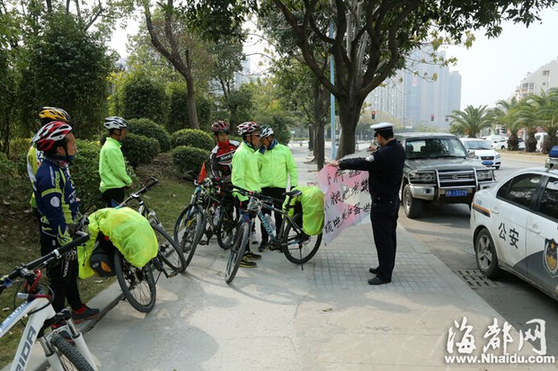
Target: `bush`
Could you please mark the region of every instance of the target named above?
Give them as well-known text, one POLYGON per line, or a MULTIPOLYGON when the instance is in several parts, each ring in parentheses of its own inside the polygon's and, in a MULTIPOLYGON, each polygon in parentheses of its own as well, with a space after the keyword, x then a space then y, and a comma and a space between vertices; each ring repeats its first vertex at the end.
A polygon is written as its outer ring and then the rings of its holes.
POLYGON ((116 96, 122 99, 120 106, 123 112, 118 112, 120 116, 127 118, 149 118, 156 122, 165 122, 168 103, 166 94, 164 84, 149 75, 144 71, 136 71, 128 74, 124 80, 121 87, 122 91, 116 96))
POLYGON ((139 165, 151 163, 160 151, 159 142, 153 138, 148 138, 142 135, 128 134, 122 145, 122 151, 126 159, 133 167, 137 167, 139 165))
POLYGON ((16 138, 10 140, 9 149, 9 153, 8 158, 14 161, 18 159, 23 155, 26 156, 31 145, 30 138, 16 138))
POLYGON ((177 146, 172 152, 172 162, 175 167, 179 172, 179 173, 184 175, 188 174, 188 175, 196 177, 199 173, 204 162, 208 161, 210 152, 199 148, 188 147, 184 146, 177 146))
POLYGON ((3 174, 0 178, 0 190, 2 194, 6 194, 7 188, 9 187, 13 177, 17 176, 17 167, 15 163, 8 159, 4 153, 0 152, 0 174, 3 174))
POLYGON ((171 139, 170 135, 165 128, 157 124, 151 120, 146 118, 142 118, 140 119, 131 119, 127 121, 129 125, 129 132, 134 134, 156 139, 159 143, 161 152, 166 152, 170 150, 171 145, 170 143, 171 139))
POLYGON ((92 206, 97 207, 104 207, 104 203, 101 198, 100 190, 99 161, 100 145, 94 142, 77 139, 76 144, 79 151, 74 160, 70 170, 72 179, 76 188, 77 195, 81 200, 81 205, 83 212, 92 206))
POLYGON ((195 129, 182 129, 172 134, 172 144, 173 148, 180 146, 194 147, 207 150, 212 150, 215 144, 213 137, 209 134, 201 130, 195 129))

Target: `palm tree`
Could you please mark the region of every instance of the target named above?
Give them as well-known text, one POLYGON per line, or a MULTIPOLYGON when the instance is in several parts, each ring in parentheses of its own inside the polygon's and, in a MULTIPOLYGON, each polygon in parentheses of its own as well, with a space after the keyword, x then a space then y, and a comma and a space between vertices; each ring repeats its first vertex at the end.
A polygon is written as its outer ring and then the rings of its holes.
POLYGON ((466 135, 470 138, 475 138, 480 131, 485 128, 491 127, 491 123, 489 119, 489 111, 486 105, 477 108, 470 105, 465 108, 465 111, 454 110, 452 114, 448 116, 452 119, 450 126, 450 132, 460 135, 466 135))
POLYGON ((494 126, 499 125, 506 128, 509 132, 508 143, 508 149, 513 150, 517 150, 519 141, 518 138, 518 132, 522 127, 522 123, 519 119, 517 109, 519 104, 516 98, 514 96, 510 101, 500 100, 496 103, 496 108, 490 111, 489 122, 494 126))
POLYGON ((535 152, 536 150, 537 141, 535 138, 535 134, 539 126, 539 119, 537 115, 537 106, 533 100, 533 96, 527 96, 520 101, 517 110, 518 121, 520 122, 523 127, 525 127, 527 133, 527 137, 525 140, 525 152, 535 152))
POLYGON ((535 114, 537 118, 537 122, 540 127, 549 134, 544 140, 542 147, 542 153, 549 153, 552 147, 558 144, 558 138, 556 134, 558 130, 558 89, 552 89, 547 93, 542 91, 540 96, 531 96, 532 100, 535 106, 535 114))

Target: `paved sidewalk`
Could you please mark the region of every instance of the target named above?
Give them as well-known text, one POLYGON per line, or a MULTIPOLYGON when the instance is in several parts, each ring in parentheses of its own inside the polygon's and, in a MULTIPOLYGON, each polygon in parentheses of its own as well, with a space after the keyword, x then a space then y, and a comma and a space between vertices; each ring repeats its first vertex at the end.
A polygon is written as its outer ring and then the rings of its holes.
MULTIPOLYGON (((449 329, 456 333, 454 355, 458 355, 457 346, 465 332, 455 327, 454 322, 461 324, 465 316, 477 348, 472 354, 480 356, 488 341, 482 337, 496 318, 501 329, 505 320, 402 227, 398 227, 398 251, 392 284, 374 287, 367 285, 369 267, 375 266, 377 261, 370 224, 366 222, 345 231, 328 246, 323 246, 317 254, 304 268, 289 263, 282 254, 267 251, 256 269, 241 269, 230 287, 224 281, 224 268, 228 252, 222 251, 214 240, 207 246, 200 246, 186 274, 169 280, 161 279, 158 284, 157 303, 152 313, 145 315, 138 313, 127 302, 120 302, 87 334, 86 339, 102 370, 258 370, 336 370, 340 371, 399 370, 556 370, 556 365, 472 364, 448 364, 445 360, 449 329)), ((301 184, 313 181, 316 174, 314 165, 303 164, 308 159, 308 150, 297 145, 291 147, 299 166, 301 184)), ((514 342, 508 345, 508 353, 516 353, 520 337, 519 330, 512 329, 510 334, 514 342)), ((526 343, 519 354, 536 355, 531 349, 540 347, 526 343)), ((486 352, 501 355, 501 350, 486 352)))

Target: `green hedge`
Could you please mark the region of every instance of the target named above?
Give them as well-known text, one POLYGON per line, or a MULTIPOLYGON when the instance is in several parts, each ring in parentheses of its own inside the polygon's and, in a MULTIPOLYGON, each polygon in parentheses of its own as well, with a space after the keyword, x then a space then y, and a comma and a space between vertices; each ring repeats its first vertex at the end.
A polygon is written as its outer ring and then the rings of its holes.
POLYGON ((134 167, 145 164, 150 164, 160 151, 159 143, 156 139, 130 133, 123 142, 122 151, 127 161, 134 167))
POLYGON ((208 161, 209 157, 210 151, 198 148, 182 146, 177 146, 172 152, 172 162, 174 166, 180 174, 196 177, 199 173, 204 162, 208 161))
POLYGON ((77 194, 81 201, 82 212, 91 207, 104 207, 99 189, 100 184, 99 167, 99 161, 100 147, 98 143, 90 141, 77 139, 76 144, 78 150, 77 154, 70 169, 72 179, 75 185, 77 194))
POLYGON ((129 132, 134 134, 156 139, 159 143, 161 152, 168 152, 171 148, 171 139, 170 135, 167 130, 163 127, 157 124, 153 121, 144 117, 139 119, 131 119, 127 121, 129 125, 129 132))
POLYGON ((207 150, 211 150, 215 146, 215 142, 213 136, 201 130, 197 129, 182 129, 172 134, 172 144, 173 148, 181 146, 194 147, 207 150))

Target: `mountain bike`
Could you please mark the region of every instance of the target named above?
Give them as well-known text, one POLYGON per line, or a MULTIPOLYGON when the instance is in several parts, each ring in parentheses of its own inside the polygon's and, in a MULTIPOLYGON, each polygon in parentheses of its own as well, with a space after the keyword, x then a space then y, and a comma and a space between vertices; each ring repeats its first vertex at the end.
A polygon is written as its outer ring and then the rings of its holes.
POLYGON ((207 178, 199 183, 195 182, 196 188, 191 198, 191 202, 179 215, 175 224, 174 233, 174 239, 182 247, 182 251, 186 254, 186 261, 189 266, 198 245, 206 245, 215 233, 219 246, 224 249, 228 249, 232 246, 234 229, 236 223, 232 195, 224 183, 212 181, 211 179, 207 178), (204 234, 206 237, 206 241, 202 241, 204 234))
POLYGON ((157 256, 141 268, 132 266, 123 256, 118 249, 114 249, 114 267, 118 282, 128 302, 137 310, 144 313, 150 312, 153 308, 155 304, 156 294, 156 283, 162 274, 169 278, 185 271, 186 267, 186 263, 182 252, 179 247, 164 229, 154 210, 150 209, 142 198, 142 194, 146 193, 151 187, 158 183, 157 179, 151 177, 151 183, 131 195, 118 206, 122 207, 134 200, 139 203, 138 212, 148 220, 155 233, 158 244, 158 251, 157 256), (170 274, 165 268, 163 263, 171 268, 170 274), (155 279, 154 272, 155 270, 159 271, 159 275, 155 279))
POLYGON ((248 197, 249 201, 245 210, 241 210, 241 217, 238 222, 235 240, 226 267, 225 279, 228 284, 232 282, 237 272, 247 247, 255 218, 259 218, 269 237, 268 246, 269 250, 278 250, 284 253, 287 259, 293 263, 302 265, 310 260, 317 252, 321 244, 322 234, 312 236, 305 233, 302 228, 303 222, 302 210, 298 210, 296 205, 290 206, 291 199, 300 195, 301 190, 294 190, 284 193, 287 198, 284 209, 275 208, 274 204, 277 200, 268 196, 235 187, 238 192, 248 197), (262 207, 274 212, 282 213, 283 218, 278 234, 272 222, 271 216, 262 214, 262 207), (290 209, 294 209, 294 214, 291 218, 290 209))
POLYGON ((76 232, 78 237, 71 242, 38 259, 18 267, 12 272, 0 280, 0 294, 7 288, 11 287, 16 279, 23 279, 24 284, 16 296, 24 302, 14 310, 0 325, 0 338, 7 334, 14 325, 26 318, 27 322, 20 341, 10 371, 23 371, 27 368, 32 346, 38 340, 52 369, 56 371, 72 370, 89 371, 98 370, 82 335, 73 322, 69 311, 65 309, 58 313, 53 309, 51 290, 40 283, 42 275, 40 269, 58 264, 63 257, 77 246, 82 245, 89 239, 89 235, 82 232, 76 232), (62 325, 49 332, 44 331, 54 324, 62 325), (72 343, 61 336, 62 331, 71 337, 72 343))

